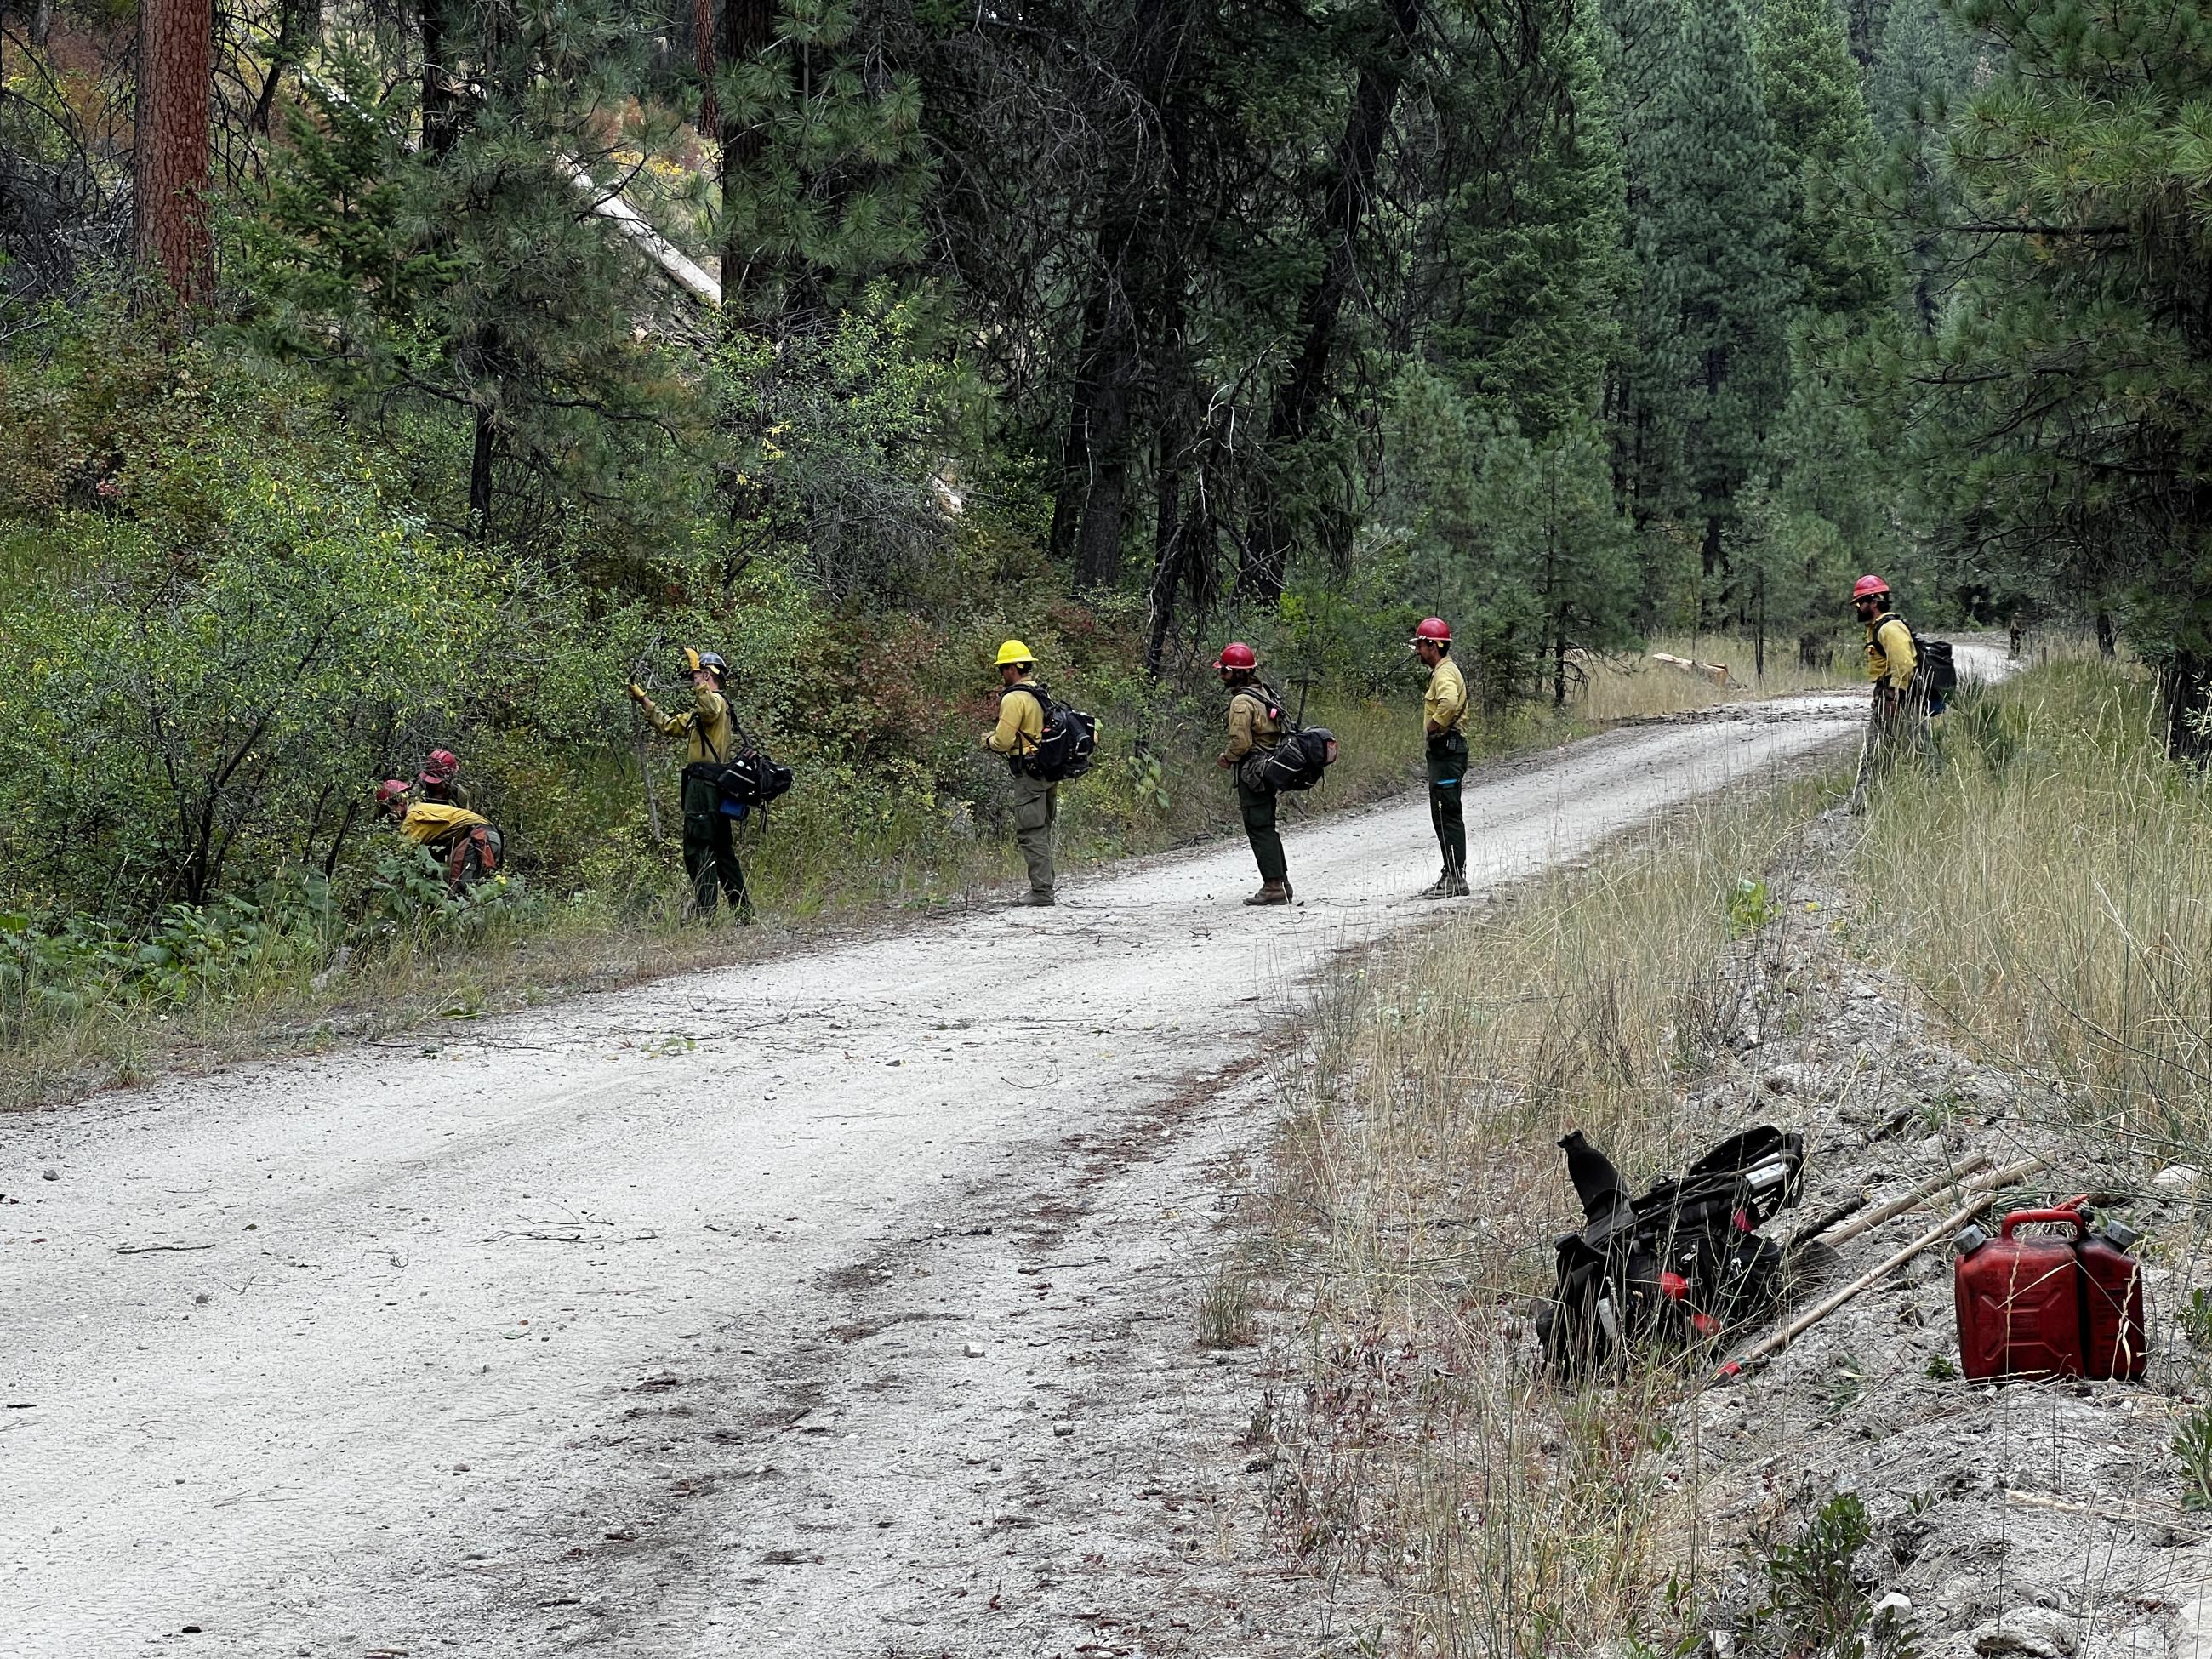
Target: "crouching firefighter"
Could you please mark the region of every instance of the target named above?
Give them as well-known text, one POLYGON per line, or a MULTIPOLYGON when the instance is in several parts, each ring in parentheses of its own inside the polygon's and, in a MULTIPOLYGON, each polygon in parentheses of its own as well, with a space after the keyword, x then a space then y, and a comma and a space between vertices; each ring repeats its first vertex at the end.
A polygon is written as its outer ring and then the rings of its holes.
POLYGON ((1036 775, 1027 763, 1043 737, 1047 720, 1046 692, 1035 678, 1036 661, 1027 645, 1016 638, 1002 642, 994 662, 1002 684, 996 724, 981 739, 987 749, 1006 758, 1012 776, 1016 839, 1027 868, 1030 888, 1016 902, 1029 906, 1051 906, 1056 902, 1053 840, 1057 804, 1057 783, 1036 775))
POLYGON ((417 775, 416 792, 422 800, 472 810, 475 803, 471 791, 459 781, 459 761, 451 750, 435 748, 426 757, 417 775))
POLYGON ((408 842, 428 849, 445 866, 448 894, 457 897, 478 883, 499 874, 503 854, 503 839, 499 830, 483 816, 465 807, 442 802, 409 799, 409 785, 392 778, 380 784, 375 793, 376 807, 408 842))
POLYGON ((660 735, 684 738, 686 762, 683 777, 684 862, 690 880, 690 915, 704 921, 714 916, 719 896, 727 898, 733 915, 741 923, 750 923, 755 915, 732 837, 732 819, 723 811, 715 778, 738 754, 738 732, 724 690, 729 670, 718 653, 686 647, 683 654, 685 672, 694 690, 695 708, 675 714, 665 714, 635 680, 629 684, 629 695, 660 735))
POLYGON ((1276 792, 1267 775, 1267 764, 1277 747, 1284 724, 1280 702, 1257 680, 1255 653, 1248 644, 1234 641, 1224 647, 1214 665, 1229 695, 1227 712, 1228 741, 1217 763, 1232 773, 1242 819, 1263 884, 1243 902, 1249 906, 1285 905, 1293 901, 1285 855, 1276 826, 1276 792))
POLYGON ((1426 750, 1425 760, 1432 823, 1442 856, 1442 871, 1437 880, 1419 895, 1430 900, 1467 896, 1469 890, 1465 877, 1466 844, 1462 793, 1469 748, 1462 727, 1467 708, 1467 688, 1461 669, 1449 659, 1453 635, 1447 621, 1433 616, 1420 622, 1408 646, 1430 672, 1422 708, 1426 750))

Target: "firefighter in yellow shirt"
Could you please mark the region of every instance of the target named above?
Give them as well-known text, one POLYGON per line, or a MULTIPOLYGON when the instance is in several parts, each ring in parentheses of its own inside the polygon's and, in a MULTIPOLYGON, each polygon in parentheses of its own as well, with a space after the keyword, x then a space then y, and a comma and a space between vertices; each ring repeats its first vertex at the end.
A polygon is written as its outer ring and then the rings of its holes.
POLYGON ((1030 887, 1016 902, 1029 906, 1051 906, 1056 902, 1053 837, 1056 820, 1057 784, 1032 775, 1024 761, 1045 733, 1044 690, 1035 680, 1036 659, 1022 641, 1008 639, 1000 647, 995 661, 1002 685, 995 727, 982 737, 983 746, 1006 758, 1012 777, 1016 839, 1027 868, 1030 887))
POLYGON ((755 915, 732 839, 732 817, 722 811, 722 799, 712 773, 739 757, 737 727, 724 689, 730 670, 720 654, 686 647, 683 659, 696 698, 693 710, 664 714, 635 680, 627 689, 650 724, 663 736, 684 739, 686 763, 683 778, 684 860, 690 884, 692 914, 703 921, 714 917, 719 888, 738 922, 750 923, 755 915))
POLYGON ((1285 905, 1293 902, 1285 856, 1276 825, 1276 796, 1260 770, 1279 741, 1281 727, 1276 701, 1257 680, 1255 653, 1248 644, 1234 641, 1224 647, 1214 665, 1230 694, 1227 714, 1228 741, 1217 763, 1234 775, 1241 817, 1263 883, 1260 890, 1243 902, 1248 906, 1285 905))
POLYGON ((1915 678, 1919 662, 1911 628, 1893 607, 1893 592, 1881 575, 1869 574, 1860 578, 1854 587, 1852 605, 1866 630, 1866 659, 1873 689, 1869 721, 1858 774, 1848 805, 1852 813, 1863 812, 1869 787, 1907 754, 1926 755, 1930 750, 1928 697, 1915 678))
POLYGON ((374 794, 378 809, 408 842, 427 848, 446 865, 448 893, 456 896, 479 881, 498 874, 503 853, 503 838, 489 820, 471 810, 448 803, 409 799, 409 786, 393 778, 380 784, 374 794))
POLYGON ((1443 861, 1440 877, 1419 896, 1431 900, 1467 895, 1466 841, 1461 793, 1469 748, 1462 728, 1468 701, 1464 676, 1449 657, 1452 638, 1449 623, 1432 616, 1419 622, 1409 647, 1431 672, 1422 703, 1431 819, 1443 861))

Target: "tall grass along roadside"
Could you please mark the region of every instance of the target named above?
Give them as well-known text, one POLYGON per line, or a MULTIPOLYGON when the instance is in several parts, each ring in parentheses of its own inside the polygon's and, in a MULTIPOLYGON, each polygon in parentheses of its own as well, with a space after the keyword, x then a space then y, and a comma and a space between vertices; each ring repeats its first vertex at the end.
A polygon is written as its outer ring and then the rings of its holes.
POLYGON ((1480 916, 1373 957, 1322 1006, 1315 1062, 1281 1080, 1288 1103, 1265 1219, 1243 1261, 1274 1306, 1296 1311, 1306 1382, 1301 1399, 1275 1401, 1270 1427, 1283 1443, 1279 1504, 1286 1535, 1316 1571, 1372 1573, 1390 1588, 1396 1628, 1376 1642, 1385 1650, 1499 1656, 1593 1650, 1638 1632, 1669 1642, 1688 1613, 1655 1587, 1676 1370, 1656 1369, 1603 1389, 1562 1393, 1535 1368, 1527 1300, 1550 1286, 1553 1237, 1581 1224, 1555 1142, 1571 1126, 1608 1151, 1633 1184, 1683 1163, 1729 1126, 1692 1120, 1680 1085, 1751 1027, 1776 1024, 1766 1042, 1787 1054, 1787 994, 1762 946, 1779 906, 1764 882, 1779 841, 1814 805, 1804 786, 1756 799, 1682 812, 1585 872, 1561 875, 1480 916))
POLYGON ((1916 982, 1960 1040, 1989 1060, 2041 1077, 2063 1090, 2079 1123, 2151 1160, 2203 1163, 2212 1145, 2212 780, 2166 760, 2148 673, 2092 659, 2051 661, 1989 693, 1969 696, 1943 720, 1945 766, 1934 775, 1899 775, 1876 799, 1855 865, 1870 909, 1858 945, 1916 982))

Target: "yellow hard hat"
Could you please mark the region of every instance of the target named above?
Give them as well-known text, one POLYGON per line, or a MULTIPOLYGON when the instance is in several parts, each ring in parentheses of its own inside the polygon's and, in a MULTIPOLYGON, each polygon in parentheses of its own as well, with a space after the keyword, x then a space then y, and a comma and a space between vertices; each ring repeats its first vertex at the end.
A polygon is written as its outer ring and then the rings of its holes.
POLYGON ((994 666, 1004 666, 1009 665, 1033 665, 1035 657, 1024 642, 1018 639, 1009 639, 1002 643, 998 651, 994 666))

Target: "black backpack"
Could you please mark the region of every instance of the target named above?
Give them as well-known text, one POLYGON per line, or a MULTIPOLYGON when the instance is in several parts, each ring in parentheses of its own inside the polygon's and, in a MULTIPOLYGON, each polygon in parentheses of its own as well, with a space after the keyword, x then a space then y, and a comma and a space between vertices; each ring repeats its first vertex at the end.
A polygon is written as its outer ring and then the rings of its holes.
POLYGON ((1536 1316, 1537 1334, 1547 1361, 1563 1380, 1589 1375, 1633 1350, 1670 1352, 1719 1338, 1727 1329, 1765 1313, 1778 1293, 1782 1251, 1757 1229, 1801 1196, 1803 1156, 1802 1138, 1765 1125, 1727 1138, 1678 1177, 1662 1180, 1632 1200, 1611 1162, 1575 1130, 1559 1143, 1587 1219, 1583 1230, 1557 1240, 1557 1280, 1553 1297, 1536 1316))
POLYGON ((1252 781, 1257 787, 1279 793, 1293 793, 1309 789, 1319 783, 1338 755, 1338 743, 1326 728, 1298 726, 1287 714, 1279 696, 1263 684, 1239 687, 1236 695, 1255 696, 1279 726, 1276 746, 1256 763, 1252 781))
POLYGON ((1018 766, 1034 778, 1054 783, 1082 777, 1091 767, 1096 749, 1097 724, 1092 714, 1055 702, 1042 684, 1033 683, 1013 687, 1031 695, 1041 707, 1043 731, 1030 751, 1018 757, 1018 766))
POLYGON ((1939 700, 1957 690, 1959 681, 1952 643, 1947 641, 1923 639, 1916 634, 1914 642, 1917 664, 1914 680, 1939 700))
POLYGON ((1901 615, 1890 611, 1876 620, 1876 631, 1889 620, 1897 620, 1905 626, 1912 644, 1917 664, 1910 689, 1938 703, 1958 688, 1959 680, 1952 643, 1947 641, 1925 639, 1901 615))
POLYGON ((764 807, 789 791, 794 781, 793 769, 774 761, 766 752, 750 749, 721 769, 715 781, 723 798, 751 807, 764 807))
POLYGON ((750 808, 763 808, 789 791, 795 779, 792 768, 777 763, 751 740, 732 711, 730 717, 732 746, 738 750, 733 759, 693 762, 684 769, 686 777, 702 777, 713 783, 722 799, 750 808))

